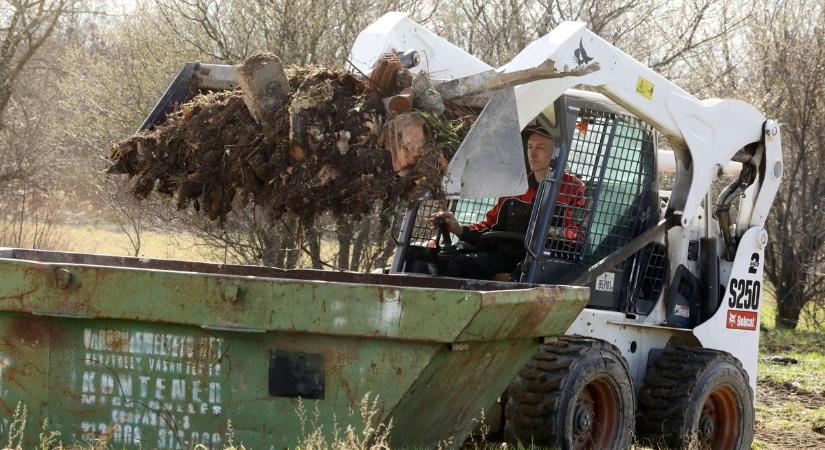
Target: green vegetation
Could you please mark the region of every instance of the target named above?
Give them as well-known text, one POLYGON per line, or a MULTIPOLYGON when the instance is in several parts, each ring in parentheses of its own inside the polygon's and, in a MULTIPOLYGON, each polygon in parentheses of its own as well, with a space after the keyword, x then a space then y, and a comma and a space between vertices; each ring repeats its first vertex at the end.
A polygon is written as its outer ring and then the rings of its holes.
POLYGON ((775 328, 776 304, 772 294, 763 306, 763 312, 758 375, 756 429, 757 440, 754 444, 754 449, 780 448, 825 447, 825 333, 816 330, 814 322, 802 321, 798 330, 783 330, 775 328))

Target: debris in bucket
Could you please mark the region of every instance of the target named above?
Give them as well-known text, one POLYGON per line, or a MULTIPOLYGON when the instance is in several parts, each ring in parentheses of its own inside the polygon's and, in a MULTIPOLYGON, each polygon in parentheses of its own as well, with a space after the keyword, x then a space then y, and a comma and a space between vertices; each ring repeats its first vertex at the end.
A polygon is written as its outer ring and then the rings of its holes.
POLYGON ((180 209, 191 207, 214 220, 223 220, 238 202, 263 207, 273 220, 289 212, 309 221, 324 213, 357 217, 377 208, 398 208, 427 194, 443 198, 442 182, 448 163, 479 111, 433 100, 427 81, 415 80, 401 61, 414 59, 414 55, 389 54, 379 60, 369 79, 339 68, 313 66, 297 67, 284 71, 277 57, 270 54, 256 55, 235 68, 240 89, 201 94, 168 115, 165 121, 112 146, 109 173, 128 174, 133 194, 142 200, 154 192, 174 197, 180 209), (423 87, 419 97, 428 100, 416 105, 415 83, 423 87))

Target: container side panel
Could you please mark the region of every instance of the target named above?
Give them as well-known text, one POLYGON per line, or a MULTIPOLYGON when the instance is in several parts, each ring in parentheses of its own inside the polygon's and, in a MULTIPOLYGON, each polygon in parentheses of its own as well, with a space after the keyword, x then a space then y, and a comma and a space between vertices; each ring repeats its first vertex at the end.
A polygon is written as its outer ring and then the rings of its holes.
POLYGON ((0 313, 0 434, 5 444, 9 435, 9 429, 18 405, 27 409, 26 417, 28 425, 24 438, 23 448, 31 448, 38 433, 43 420, 48 415, 50 394, 48 382, 50 342, 61 339, 58 333, 54 335, 47 319, 12 313, 0 313))
POLYGON ((37 439, 42 418, 49 417, 52 430, 59 431, 65 443, 106 441, 114 448, 190 448, 197 444, 221 450, 226 443, 227 422, 231 420, 236 439, 251 448, 294 447, 300 442, 299 401, 308 414, 304 429, 322 428, 330 439, 334 427, 361 426, 361 418, 352 413, 366 397, 376 400, 377 420, 384 420, 438 353, 447 348, 443 344, 382 339, 348 338, 305 334, 214 332, 191 327, 127 321, 34 318, 7 314, 0 321, 4 357, 8 363, 0 373, 2 417, 9 418, 17 401, 22 401, 29 409, 28 439, 37 439))
POLYGON ((8 299, 1 309, 48 315, 95 318, 138 320, 200 326, 216 329, 236 329, 296 332, 451 342, 478 311, 481 296, 479 292, 304 281, 268 279, 87 266, 67 266, 0 259, 0 298, 8 299))
POLYGON ((452 442, 448 447, 460 447, 482 418, 482 409, 491 407, 531 356, 538 348, 538 339, 520 339, 507 341, 472 342, 458 350, 440 352, 391 414, 396 428, 391 441, 393 448, 406 448, 423 446, 435 448, 439 443, 452 442))
POLYGON ((589 298, 589 288, 560 286, 556 287, 510 292, 506 295, 496 292, 483 293, 482 305, 479 312, 462 332, 456 341, 468 341, 497 339, 515 339, 540 336, 550 336, 563 334, 585 306, 589 298))
POLYGON ((189 448, 198 443, 212 446, 221 444, 234 401, 233 385, 244 378, 243 372, 234 370, 231 358, 237 338, 191 328, 122 321, 53 319, 52 327, 62 330, 62 340, 55 343, 51 358, 54 369, 50 375, 52 423, 67 442, 90 443, 99 439, 110 443, 113 448, 189 448))

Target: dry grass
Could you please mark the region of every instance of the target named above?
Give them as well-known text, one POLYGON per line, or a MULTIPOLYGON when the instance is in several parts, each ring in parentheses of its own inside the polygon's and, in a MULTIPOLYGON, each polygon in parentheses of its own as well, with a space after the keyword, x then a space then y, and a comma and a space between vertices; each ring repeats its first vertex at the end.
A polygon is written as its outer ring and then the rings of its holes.
MULTIPOLYGON (((134 248, 128 236, 113 225, 103 226, 50 224, 48 228, 48 239, 43 236, 43 224, 25 223, 22 228, 22 241, 11 239, 3 240, 3 229, 0 223, 0 247, 14 247, 120 256, 134 256, 134 248), (45 245, 31 245, 32 241, 40 242, 45 245)), ((237 263, 231 258, 224 262, 224 251, 191 234, 153 231, 142 231, 139 257, 222 263, 237 263)), ((323 241, 321 245, 321 259, 327 262, 334 263, 337 252, 337 242, 323 241)), ((302 252, 299 256, 299 267, 310 267, 311 259, 302 252)), ((8 233, 12 234, 13 230, 9 229, 8 233)))
MULTIPOLYGON (((8 240, 0 241, 1 245, 13 247, 36 248, 51 250, 123 256, 134 256, 134 250, 127 236, 113 227, 76 226, 52 224, 48 229, 51 236, 46 245, 30 246, 31 239, 23 239, 18 246, 15 241, 8 240)), ((164 233, 153 231, 145 231, 142 235, 142 244, 138 256, 149 258, 176 259, 210 262, 218 262, 210 257, 204 243, 191 235, 183 233, 164 233)), ((35 236, 43 233, 43 224, 25 223, 20 232, 22 236, 35 236)))
POLYGON ((300 432, 301 438, 297 447, 302 450, 390 450, 389 435, 392 429, 392 422, 385 424, 380 422, 380 409, 377 395, 371 401, 369 392, 361 400, 357 411, 351 410, 349 415, 355 417, 361 424, 360 431, 350 424, 341 429, 335 420, 330 434, 320 424, 320 410, 318 401, 314 403, 314 408, 311 413, 306 409, 303 402, 299 402, 297 412, 300 422, 300 432))

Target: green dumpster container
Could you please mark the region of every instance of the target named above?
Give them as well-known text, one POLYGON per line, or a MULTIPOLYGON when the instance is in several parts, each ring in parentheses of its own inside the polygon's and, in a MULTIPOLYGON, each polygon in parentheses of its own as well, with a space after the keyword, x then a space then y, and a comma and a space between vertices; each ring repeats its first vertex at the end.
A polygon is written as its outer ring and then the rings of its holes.
POLYGON ((19 401, 29 408, 27 443, 35 443, 45 417, 66 443, 106 439, 115 448, 190 448, 199 443, 209 448, 222 448, 230 419, 236 440, 253 449, 295 447, 302 436, 297 406, 319 411, 319 425, 325 432, 361 421, 350 413, 366 395, 376 398, 382 422, 392 421, 391 443, 396 447, 425 446, 449 440, 458 445, 469 435, 483 407, 491 406, 536 349, 540 337, 563 334, 586 303, 589 294, 586 288, 540 286, 402 275, 377 275, 320 271, 287 271, 264 267, 238 266, 11 249, 2 249, 0 257, 0 414, 9 419, 19 401))

